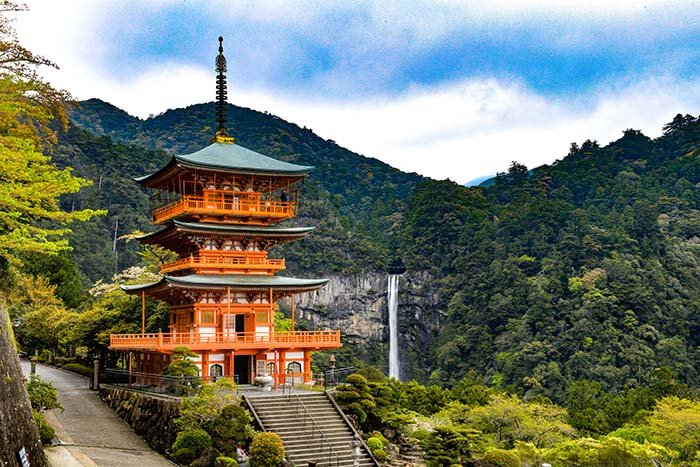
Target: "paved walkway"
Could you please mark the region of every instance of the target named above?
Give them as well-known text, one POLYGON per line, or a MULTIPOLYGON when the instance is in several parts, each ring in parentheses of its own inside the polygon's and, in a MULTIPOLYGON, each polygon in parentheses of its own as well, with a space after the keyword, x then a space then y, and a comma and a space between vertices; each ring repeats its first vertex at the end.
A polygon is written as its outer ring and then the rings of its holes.
MULTIPOLYGON (((37 364, 37 374, 54 385, 58 392, 59 400, 66 411, 54 410, 47 413, 47 421, 55 428, 57 437, 61 442, 60 446, 45 449, 53 467, 170 467, 174 465, 150 448, 144 440, 134 433, 132 429, 101 401, 97 393, 88 389, 88 379, 68 372, 37 364)), ((22 360, 22 370, 26 376, 30 371, 30 362, 22 360)))

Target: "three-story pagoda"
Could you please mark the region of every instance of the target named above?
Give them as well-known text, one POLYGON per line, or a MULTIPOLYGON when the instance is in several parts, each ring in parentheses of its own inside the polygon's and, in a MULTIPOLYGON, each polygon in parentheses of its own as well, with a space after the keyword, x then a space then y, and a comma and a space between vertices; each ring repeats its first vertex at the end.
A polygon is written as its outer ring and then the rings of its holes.
POLYGON ((232 376, 240 383, 252 383, 256 375, 270 374, 278 384, 291 377, 298 381, 310 381, 310 353, 314 350, 341 347, 339 331, 275 331, 276 302, 281 298, 291 296, 293 324, 294 294, 313 291, 323 286, 328 279, 300 279, 276 275, 285 268, 285 259, 271 259, 267 252, 275 246, 302 238, 311 232, 313 228, 274 226, 278 222, 295 217, 299 202, 299 185, 313 168, 276 160, 240 146, 226 132, 226 64, 220 39, 217 61, 217 132, 209 146, 192 154, 173 156, 167 164, 155 173, 136 179, 142 186, 154 190, 161 201, 152 212, 153 223, 163 227, 157 232, 140 237, 140 242, 161 246, 177 253, 178 259, 161 267, 162 279, 155 283, 122 287, 127 293, 141 295, 143 305, 147 296, 168 302, 170 309, 170 323, 167 332, 146 334, 144 318, 141 334, 111 334, 109 349, 134 352, 135 370, 146 373, 159 373, 170 362, 173 349, 180 346, 188 347, 198 355, 195 361, 203 377, 232 376))

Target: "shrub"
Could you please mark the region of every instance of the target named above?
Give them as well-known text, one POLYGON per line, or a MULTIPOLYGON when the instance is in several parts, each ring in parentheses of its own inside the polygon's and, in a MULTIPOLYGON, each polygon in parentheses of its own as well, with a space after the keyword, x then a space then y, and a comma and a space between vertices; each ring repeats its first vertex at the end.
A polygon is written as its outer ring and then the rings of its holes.
POLYGON ((486 450, 482 459, 483 467, 520 467, 521 464, 519 456, 513 452, 501 449, 493 448, 486 450))
POLYGON ((384 446, 388 446, 389 442, 385 436, 380 432, 375 430, 376 431, 374 431, 370 433, 370 437, 372 437, 376 438, 380 440, 384 446))
POLYGON ((253 430, 250 424, 252 420, 250 413, 245 409, 238 405, 228 405, 222 409, 219 415, 210 423, 205 427, 207 431, 212 437, 213 446, 226 455, 230 456, 235 455, 237 443, 247 441, 253 434, 253 430))
POLYGON ((384 445, 380 438, 374 437, 370 437, 367 441, 366 443, 369 448, 373 451, 383 449, 384 445))
POLYGON ((92 377, 93 373, 93 369, 85 365, 77 363, 69 363, 65 365, 64 364, 63 369, 88 377, 92 377))
POLYGON ((31 375, 30 379, 26 386, 27 392, 33 409, 39 412, 50 410, 57 408, 63 409, 63 407, 58 400, 57 395, 57 391, 51 383, 41 378, 37 375, 31 375))
POLYGON ((197 458, 196 454, 194 450, 190 448, 182 448, 172 453, 171 457, 173 461, 180 465, 189 465, 197 458))
POLYGON ((179 417, 174 421, 179 430, 196 429, 205 428, 208 424, 212 423, 226 406, 237 405, 239 400, 234 391, 234 386, 230 379, 226 378, 222 378, 214 383, 204 385, 195 396, 184 398, 180 406, 179 417))
POLYGON ((189 448, 194 452, 195 456, 199 456, 203 450, 211 446, 212 442, 211 436, 205 431, 201 429, 190 429, 178 433, 177 437, 171 449, 174 453, 184 448, 189 448))
POLYGON ((55 436, 55 431, 48 423, 40 412, 33 410, 33 417, 39 433, 42 444, 47 445, 52 441, 55 436))
POLYGON ((380 449, 376 450, 372 450, 372 454, 373 454, 377 461, 382 462, 386 461, 388 457, 387 453, 383 449, 380 449))
POLYGON ((250 467, 277 467, 281 465, 285 455, 283 444, 280 438, 276 433, 270 432, 257 433, 253 438, 253 441, 250 447, 250 467))
POLYGON ((236 460, 230 457, 222 456, 216 458, 215 463, 215 467, 238 467, 238 464, 236 460))

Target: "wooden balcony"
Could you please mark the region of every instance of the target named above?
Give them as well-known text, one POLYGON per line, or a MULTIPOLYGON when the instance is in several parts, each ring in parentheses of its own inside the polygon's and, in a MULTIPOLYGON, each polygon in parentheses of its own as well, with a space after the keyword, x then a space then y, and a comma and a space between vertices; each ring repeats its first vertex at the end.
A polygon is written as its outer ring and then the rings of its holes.
POLYGON ((201 195, 184 195, 178 200, 152 210, 152 219, 155 224, 160 224, 170 219, 184 215, 206 217, 243 218, 257 220, 259 224, 266 224, 273 221, 275 222, 294 217, 295 213, 296 203, 273 200, 263 200, 260 193, 248 192, 235 192, 215 190, 210 190, 201 195))
POLYGON ((171 351, 178 346, 185 346, 193 350, 261 350, 280 349, 284 350, 297 349, 332 349, 341 347, 339 330, 327 331, 296 331, 280 332, 273 335, 266 333, 249 332, 239 333, 230 332, 202 333, 162 333, 140 334, 110 334, 110 350, 136 350, 166 352, 171 351))
POLYGON ((284 269, 285 265, 284 259, 269 259, 265 252, 225 251, 214 251, 200 250, 199 254, 184 258, 161 266, 161 273, 166 274, 174 271, 192 269, 198 274, 229 273, 247 274, 252 273, 272 275, 284 269))

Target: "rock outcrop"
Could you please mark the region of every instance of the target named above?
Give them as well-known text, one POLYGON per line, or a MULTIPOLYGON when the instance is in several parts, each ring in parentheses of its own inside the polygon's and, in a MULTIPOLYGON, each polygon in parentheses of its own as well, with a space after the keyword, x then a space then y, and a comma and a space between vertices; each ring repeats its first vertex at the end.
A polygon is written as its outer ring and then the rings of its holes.
POLYGON ((0 465, 11 467, 21 467, 19 452, 23 449, 31 466, 43 467, 47 465, 39 435, 33 419, 31 408, 24 385, 24 381, 12 335, 11 324, 5 307, 0 302, 0 379, 0 443, 0 465))
MULTIPOLYGON (((388 334, 387 273, 370 272, 365 274, 352 276, 332 275, 328 284, 314 293, 299 295, 296 302, 297 316, 318 326, 343 330, 343 342, 381 355, 366 355, 372 363, 381 365, 385 370, 388 366, 388 334)), ((431 348, 432 340, 436 337, 444 321, 445 315, 438 299, 438 287, 429 274, 424 272, 405 272, 399 280, 399 306, 398 310, 399 342, 401 349, 401 374, 407 377, 424 377, 431 371, 424 350, 431 348)))

